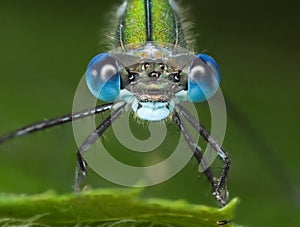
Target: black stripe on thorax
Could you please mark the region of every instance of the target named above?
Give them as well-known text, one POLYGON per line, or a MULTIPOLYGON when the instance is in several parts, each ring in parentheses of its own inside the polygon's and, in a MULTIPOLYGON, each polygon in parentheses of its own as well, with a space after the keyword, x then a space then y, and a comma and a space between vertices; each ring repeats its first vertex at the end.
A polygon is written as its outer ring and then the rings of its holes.
POLYGON ((145 18, 146 34, 146 41, 152 41, 152 15, 151 8, 152 10, 151 4, 151 0, 145 0, 145 18))

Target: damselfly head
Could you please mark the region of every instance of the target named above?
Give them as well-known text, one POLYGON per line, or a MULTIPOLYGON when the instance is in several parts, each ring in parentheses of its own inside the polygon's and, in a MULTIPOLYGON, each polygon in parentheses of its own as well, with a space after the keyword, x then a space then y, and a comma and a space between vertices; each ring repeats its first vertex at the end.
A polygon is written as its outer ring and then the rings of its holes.
POLYGON ((217 90, 219 86, 220 76, 219 70, 217 64, 212 58, 205 54, 195 55, 183 48, 176 47, 169 44, 156 44, 152 42, 147 42, 137 48, 127 46, 126 49, 119 49, 115 50, 110 53, 102 53, 93 58, 89 64, 86 73, 86 78, 87 84, 92 94, 97 98, 105 102, 112 101, 124 101, 131 105, 134 112, 136 112, 140 118, 152 121, 157 121, 162 120, 169 116, 173 109, 174 103, 185 101, 199 102, 204 101, 212 96, 217 90))

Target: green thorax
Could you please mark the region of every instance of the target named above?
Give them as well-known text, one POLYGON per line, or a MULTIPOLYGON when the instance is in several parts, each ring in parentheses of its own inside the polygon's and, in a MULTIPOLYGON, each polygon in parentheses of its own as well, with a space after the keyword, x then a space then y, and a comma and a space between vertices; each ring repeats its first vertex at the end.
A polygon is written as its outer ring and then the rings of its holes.
POLYGON ((177 45, 182 47, 186 47, 186 43, 184 33, 182 27, 181 20, 179 17, 179 12, 178 7, 173 0, 128 0, 123 3, 118 12, 119 22, 116 34, 118 42, 117 41, 116 46, 136 45, 150 41, 161 43, 168 43, 177 45))

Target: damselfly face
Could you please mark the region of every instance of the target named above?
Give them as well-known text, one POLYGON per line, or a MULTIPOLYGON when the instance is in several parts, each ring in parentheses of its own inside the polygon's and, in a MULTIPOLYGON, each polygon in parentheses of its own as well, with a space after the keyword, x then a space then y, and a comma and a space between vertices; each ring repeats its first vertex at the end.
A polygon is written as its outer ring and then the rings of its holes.
POLYGON ((151 121, 158 121, 167 118, 173 110, 174 97, 177 92, 183 90, 187 86, 182 86, 180 83, 181 71, 175 67, 169 66, 162 62, 147 61, 127 67, 126 70, 121 72, 121 78, 122 84, 130 83, 123 88, 132 94, 132 99, 127 101, 132 103, 132 108, 139 118, 151 121))

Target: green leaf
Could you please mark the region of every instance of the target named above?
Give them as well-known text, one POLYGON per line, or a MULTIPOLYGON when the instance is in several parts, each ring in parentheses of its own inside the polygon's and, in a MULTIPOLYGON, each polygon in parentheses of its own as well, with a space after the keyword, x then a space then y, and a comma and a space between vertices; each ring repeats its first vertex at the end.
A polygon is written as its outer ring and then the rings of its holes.
MULTIPOLYGON (((218 226, 217 222, 223 220, 232 220, 234 211, 239 199, 234 199, 225 207, 220 209, 206 206, 189 204, 184 201, 171 201, 159 199, 141 199, 138 196, 141 191, 136 189, 109 189, 105 190, 93 190, 74 194, 57 195, 53 192, 49 192, 39 195, 22 195, 0 194, 0 225, 3 226, 92 226, 101 226, 105 227, 146 226, 174 227, 181 226, 194 227, 218 226)), ((226 226, 234 226, 232 223, 226 226)))

